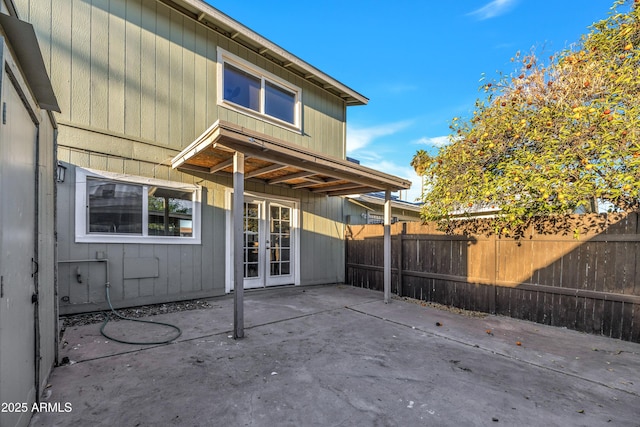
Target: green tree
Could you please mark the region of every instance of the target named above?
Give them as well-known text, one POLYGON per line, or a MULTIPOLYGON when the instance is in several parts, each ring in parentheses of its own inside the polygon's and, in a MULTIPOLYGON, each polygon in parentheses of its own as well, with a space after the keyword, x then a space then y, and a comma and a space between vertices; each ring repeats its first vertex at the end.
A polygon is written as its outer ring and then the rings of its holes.
POLYGON ((635 0, 625 13, 618 12, 630 2, 619 1, 614 4, 608 17, 592 26, 589 32, 572 48, 554 55, 545 62, 534 53, 514 56, 518 71, 510 75, 499 74, 497 78, 481 85, 486 97, 477 101, 471 119, 454 118, 451 123, 451 143, 433 156, 422 150, 416 153, 411 165, 425 178, 423 216, 425 220, 449 221, 454 214, 469 213, 483 206, 500 212, 491 223, 494 231, 505 233, 527 225, 537 217, 574 212, 580 208, 590 210, 597 201, 610 203, 616 210, 629 211, 638 209, 640 182, 640 25, 639 0, 635 0))

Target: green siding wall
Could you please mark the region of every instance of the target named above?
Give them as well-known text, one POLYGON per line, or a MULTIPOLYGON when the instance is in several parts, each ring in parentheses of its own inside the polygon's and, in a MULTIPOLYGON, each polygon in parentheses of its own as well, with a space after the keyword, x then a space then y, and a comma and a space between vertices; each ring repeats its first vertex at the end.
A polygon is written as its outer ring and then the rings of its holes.
MULTIPOLYGON (((225 287, 225 189, 232 185, 228 176, 194 176, 170 169, 170 160, 219 118, 309 149, 344 158, 346 106, 344 101, 156 0, 15 0, 20 16, 34 25, 62 113, 55 116, 59 124, 59 160, 75 166, 200 185, 204 188, 202 208, 202 245, 110 244, 74 243, 74 171, 70 166, 67 180, 58 187, 59 260, 95 258, 97 252, 103 252, 109 257, 113 302, 117 307, 223 294, 225 287), (246 60, 302 89, 302 132, 295 132, 220 106, 217 102, 217 51, 218 47, 246 60), (161 272, 158 278, 124 279, 124 258, 129 259, 158 258, 161 272)), ((247 181, 247 191, 286 196, 301 201, 301 284, 308 284, 344 281, 343 212, 342 200, 247 181)), ((69 302, 60 301, 60 313, 87 311, 104 308, 104 267, 99 263, 80 265, 85 282, 77 283, 75 272, 77 265, 59 264, 59 297, 69 297, 69 302)))
MULTIPOLYGON (((173 170, 167 166, 155 164, 140 160, 126 159, 61 147, 58 153, 60 161, 115 173, 148 177, 192 184, 198 183, 202 186, 201 223, 201 245, 191 245, 88 243, 75 243, 75 167, 70 166, 64 183, 58 184, 58 256, 61 261, 95 259, 98 252, 103 252, 109 262, 112 303, 117 307, 190 299, 224 294, 224 260, 225 246, 224 231, 225 225, 224 202, 225 186, 173 170), (127 279, 125 273, 125 259, 143 261, 149 258, 158 259, 158 277, 127 279)), ((62 314, 106 309, 105 294, 105 268, 103 263, 61 263, 59 267, 59 282, 60 310, 62 314), (82 276, 80 283, 77 279, 78 267, 82 276)))
POLYGON ((23 18, 34 24, 62 112, 57 118, 62 126, 71 124, 152 141, 160 145, 179 151, 187 145, 218 119, 226 120, 286 141, 334 156, 343 158, 345 153, 345 106, 344 101, 242 46, 155 0, 16 0, 23 18), (216 105, 216 62, 218 46, 302 88, 302 132, 294 132, 216 105))
MULTIPOLYGON (((204 181, 198 177, 172 170, 168 167, 137 160, 121 159, 74 149, 61 148, 58 155, 61 161, 72 164, 85 164, 89 167, 117 173, 141 175, 204 186, 202 205, 202 244, 196 245, 74 243, 75 189, 75 170, 70 166, 64 183, 58 185, 58 243, 60 260, 78 260, 95 258, 97 252, 103 252, 109 260, 112 301, 116 307, 128 306, 220 295, 225 292, 225 189, 231 185, 230 177, 222 175, 216 177, 216 182, 204 181), (158 258, 160 267, 158 278, 124 279, 124 259, 158 258)), ((300 241, 301 285, 344 282, 344 252, 343 199, 326 197, 308 192, 267 185, 253 181, 247 181, 246 192, 262 194, 266 197, 293 199, 300 201, 301 219, 300 241)), ((70 299, 59 303, 62 314, 105 309, 104 287, 105 277, 104 265, 97 263, 80 263, 76 264, 59 264, 59 295, 70 299), (76 274, 78 266, 82 275, 82 284, 77 281, 76 274)))

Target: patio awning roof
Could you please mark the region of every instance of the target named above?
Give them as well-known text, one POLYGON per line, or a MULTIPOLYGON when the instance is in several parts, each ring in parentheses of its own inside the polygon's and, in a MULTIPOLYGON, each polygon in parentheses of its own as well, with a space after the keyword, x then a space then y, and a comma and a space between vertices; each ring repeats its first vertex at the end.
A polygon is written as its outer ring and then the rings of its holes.
POLYGON ((254 132, 225 121, 217 121, 199 137, 172 160, 172 167, 186 171, 193 171, 208 174, 223 172, 233 173, 233 155, 236 151, 245 154, 245 179, 258 179, 270 185, 282 185, 294 189, 305 189, 312 192, 332 196, 390 190, 394 191, 410 188, 410 181, 347 161, 320 153, 262 134, 254 132))
POLYGON ((244 334, 243 282, 244 274, 244 227, 243 214, 245 179, 259 179, 269 185, 285 185, 293 189, 302 189, 330 196, 335 196, 384 190, 385 194, 384 215, 384 301, 390 302, 391 264, 391 247, 390 228, 391 208, 390 191, 410 188, 410 181, 380 172, 349 161, 329 156, 223 121, 217 121, 171 161, 172 168, 207 174, 226 172, 233 175, 232 219, 233 265, 232 274, 234 285, 234 338, 242 338, 244 334))

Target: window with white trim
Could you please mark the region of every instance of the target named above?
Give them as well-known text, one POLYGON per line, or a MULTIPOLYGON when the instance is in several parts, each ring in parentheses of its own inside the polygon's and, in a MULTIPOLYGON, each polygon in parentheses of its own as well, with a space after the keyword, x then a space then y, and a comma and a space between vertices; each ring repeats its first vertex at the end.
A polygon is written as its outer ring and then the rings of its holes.
POLYGON ((300 105, 301 89, 254 65, 222 49, 218 49, 219 77, 219 102, 225 106, 269 120, 277 124, 300 129, 300 105))
POLYGON ((200 243, 200 189, 196 186, 139 177, 125 176, 110 173, 76 168, 76 242, 162 243, 200 243))

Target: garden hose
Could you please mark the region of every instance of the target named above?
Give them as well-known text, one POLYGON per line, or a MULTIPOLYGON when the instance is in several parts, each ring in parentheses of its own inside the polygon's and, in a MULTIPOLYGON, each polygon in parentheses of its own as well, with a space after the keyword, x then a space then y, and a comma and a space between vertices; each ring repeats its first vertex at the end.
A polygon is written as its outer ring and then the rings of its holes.
POLYGON ((115 316, 123 320, 126 320, 143 323, 147 323, 169 327, 177 331, 177 336, 162 341, 148 342, 143 342, 127 341, 109 336, 104 330, 110 319, 109 312, 105 313, 105 319, 100 329, 101 334, 105 337, 113 341, 126 344, 139 345, 157 345, 169 343, 181 336, 182 332, 180 328, 174 325, 162 322, 157 322, 146 320, 131 318, 123 316, 116 312, 112 305, 110 298, 110 285, 106 284, 106 298, 111 311, 115 316))

